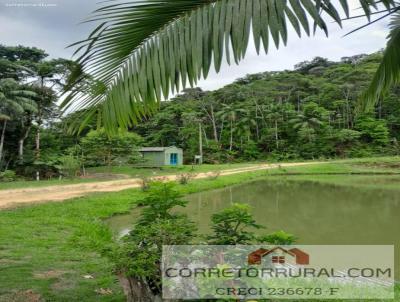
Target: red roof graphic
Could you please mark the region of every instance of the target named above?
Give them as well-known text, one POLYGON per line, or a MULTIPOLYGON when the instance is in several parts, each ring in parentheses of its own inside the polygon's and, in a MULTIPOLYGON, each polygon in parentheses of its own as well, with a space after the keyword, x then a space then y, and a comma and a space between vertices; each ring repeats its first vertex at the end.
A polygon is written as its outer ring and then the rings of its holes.
POLYGON ((261 264, 262 258, 278 250, 280 250, 284 253, 290 255, 296 259, 296 264, 303 265, 308 265, 309 263, 309 255, 301 250, 297 248, 287 249, 285 249, 281 247, 276 247, 272 249, 267 249, 261 248, 253 252, 248 255, 248 264, 253 265, 257 264, 261 264))

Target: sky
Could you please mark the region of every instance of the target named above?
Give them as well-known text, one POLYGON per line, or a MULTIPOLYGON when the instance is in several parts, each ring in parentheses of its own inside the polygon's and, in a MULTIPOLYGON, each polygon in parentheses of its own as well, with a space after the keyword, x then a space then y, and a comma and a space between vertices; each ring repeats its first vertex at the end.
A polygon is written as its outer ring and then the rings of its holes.
MULTIPOLYGON (((267 71, 276 71, 288 69, 293 69, 294 65, 302 61, 309 60, 317 56, 325 57, 331 60, 338 60, 342 57, 365 53, 372 53, 385 47, 388 32, 387 19, 346 37, 342 36, 356 27, 365 23, 365 19, 358 19, 345 22, 342 30, 335 24, 329 24, 330 32, 328 39, 323 32, 317 32, 316 36, 298 38, 291 29, 289 33, 289 41, 286 47, 282 47, 278 50, 271 48, 267 56, 263 53, 257 55, 253 42, 249 47, 246 57, 239 65, 230 65, 224 64, 218 74, 212 71, 207 79, 200 81, 197 86, 205 90, 214 90, 232 82, 236 79, 249 74, 267 71)), ((73 50, 65 46, 87 37, 94 25, 82 22, 88 17, 93 10, 99 7, 99 0, 0 0, 0 44, 13 45, 35 46, 45 50, 53 58, 71 58, 73 50)), ((356 8, 357 0, 352 0, 353 14, 361 14, 356 8)))

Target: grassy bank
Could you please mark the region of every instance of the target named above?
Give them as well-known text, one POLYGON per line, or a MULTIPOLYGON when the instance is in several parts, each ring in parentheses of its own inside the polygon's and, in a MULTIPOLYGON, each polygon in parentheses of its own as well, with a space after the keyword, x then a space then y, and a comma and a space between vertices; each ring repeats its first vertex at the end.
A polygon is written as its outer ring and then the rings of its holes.
POLYGON ((126 178, 131 177, 138 178, 142 177, 159 176, 191 172, 194 173, 199 173, 232 169, 256 166, 258 163, 245 163, 227 164, 211 165, 207 164, 199 166, 186 165, 182 166, 174 167, 150 168, 140 168, 132 166, 93 167, 87 169, 87 176, 84 178, 42 180, 38 181, 32 180, 19 180, 11 182, 0 182, 0 190, 13 189, 43 187, 49 186, 75 184, 93 182, 113 180, 120 178, 126 178))
MULTIPOLYGON (((103 224, 102 220, 113 215, 129 211, 144 194, 139 190, 128 190, 120 192, 96 194, 59 203, 51 203, 0 212, 0 283, 0 301, 28 301, 27 296, 39 295, 46 301, 124 301, 123 293, 112 271, 112 263, 103 254, 115 245, 111 231, 103 224)), ((178 185, 179 190, 185 194, 227 186, 263 178, 296 178, 317 181, 322 180, 320 176, 316 177, 311 173, 329 173, 324 181, 330 183, 338 183, 339 178, 336 173, 351 173, 359 171, 370 172, 396 172, 395 162, 400 162, 398 158, 371 160, 361 164, 356 161, 346 161, 334 163, 254 172, 221 177, 214 180, 205 179, 193 181, 184 186, 178 185), (301 174, 294 177, 286 174, 301 174)))
POLYGON ((88 178, 86 179, 78 178, 76 179, 64 179, 58 180, 60 179, 44 180, 39 181, 29 180, 19 180, 11 182, 0 182, 0 190, 16 189, 33 188, 38 188, 57 185, 64 185, 84 183, 94 182, 101 181, 100 179, 94 178, 88 178))
MULTIPOLYGON (((102 219, 121 213, 129 211, 144 194, 139 190, 129 190, 116 193, 97 194, 60 203, 51 203, 0 212, 0 240, 1 244, 0 253, 0 301, 10 301, 15 296, 22 295, 25 291, 30 289, 39 294, 47 301, 72 301, 76 300, 89 301, 124 301, 123 294, 115 277, 112 273, 112 265, 107 258, 102 256, 102 252, 115 244, 110 230, 102 223, 102 219), (102 289, 111 289, 112 293, 103 295, 96 293, 102 289), (95 277, 86 279, 84 275, 89 275, 95 277)), ((185 186, 178 186, 179 190, 184 194, 231 185, 258 178, 263 177, 266 172, 261 171, 253 173, 248 173, 219 178, 213 181, 205 179, 193 182, 185 186)))
POLYGON ((373 189, 381 189, 400 190, 400 157, 383 157, 379 158, 357 159, 337 161, 314 165, 291 167, 286 167, 267 171, 268 179, 286 179, 296 181, 311 181, 336 185, 351 186, 373 189))
MULTIPOLYGON (((10 182, 0 183, 0 190, 9 189, 13 189, 43 187, 57 185, 64 185, 103 181, 115 179, 119 176, 126 177, 139 177, 159 176, 183 173, 198 173, 233 169, 256 166, 261 163, 273 163, 271 162, 250 162, 248 163, 240 163, 211 165, 207 164, 199 166, 186 165, 177 167, 147 168, 140 168, 132 166, 96 167, 87 169, 88 176, 85 178, 67 179, 57 180, 59 179, 37 181, 31 180, 21 180, 10 182)), ((371 174, 391 173, 396 174, 400 173, 400 157, 378 157, 376 158, 369 158, 326 161, 329 163, 312 166, 302 167, 290 167, 279 169, 270 170, 270 174, 371 174)))
POLYGON ((128 176, 135 177, 149 176, 160 175, 166 175, 180 173, 185 173, 190 172, 199 173, 213 171, 250 167, 260 164, 252 161, 248 163, 221 164, 210 165, 212 164, 195 165, 171 166, 167 166, 160 168, 140 168, 132 166, 128 166, 100 167, 89 168, 88 171, 90 173, 108 173, 130 175, 128 176))

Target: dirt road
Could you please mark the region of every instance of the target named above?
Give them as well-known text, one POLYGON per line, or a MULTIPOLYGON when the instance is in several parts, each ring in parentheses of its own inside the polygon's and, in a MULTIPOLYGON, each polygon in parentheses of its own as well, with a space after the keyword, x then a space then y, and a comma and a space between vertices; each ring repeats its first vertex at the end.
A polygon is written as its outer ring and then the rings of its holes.
MULTIPOLYGON (((33 203, 54 202, 82 196, 92 193, 99 192, 111 192, 140 187, 141 183, 141 179, 135 178, 130 178, 128 179, 107 181, 67 185, 58 185, 36 188, 0 190, 0 209, 12 208, 24 204, 33 203)), ((266 164, 260 165, 219 171, 221 176, 260 170, 264 170, 276 168, 279 166, 284 167, 289 167, 307 165, 318 164, 318 162, 303 162, 299 163, 266 164)), ((152 180, 172 181, 177 179, 177 175, 168 175, 166 176, 162 176, 152 177, 152 180)), ((213 173, 209 172, 207 173, 198 173, 194 178, 198 179, 210 177, 213 173)))

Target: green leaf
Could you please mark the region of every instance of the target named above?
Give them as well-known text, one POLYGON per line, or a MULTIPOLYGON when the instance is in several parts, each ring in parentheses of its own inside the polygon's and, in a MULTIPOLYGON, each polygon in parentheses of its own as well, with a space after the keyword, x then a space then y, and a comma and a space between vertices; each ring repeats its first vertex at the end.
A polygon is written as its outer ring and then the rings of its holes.
MULTIPOLYGON (((234 61, 238 64, 245 55, 249 41, 251 25, 253 29, 253 38, 258 52, 262 40, 265 52, 269 51, 271 35, 276 47, 286 43, 288 36, 287 19, 298 35, 304 30, 306 34, 310 34, 308 19, 314 22, 314 26, 327 33, 327 27, 324 19, 340 24, 341 18, 335 5, 328 0, 136 0, 116 0, 111 4, 105 5, 94 12, 89 21, 96 22, 96 27, 87 39, 74 44, 78 53, 78 62, 81 68, 68 88, 63 105, 64 111, 80 108, 96 108, 104 120, 102 124, 110 131, 119 127, 126 127, 139 122, 142 117, 152 114, 162 99, 186 86, 188 81, 192 87, 202 77, 207 77, 213 63, 216 72, 220 69, 223 59, 230 63, 232 52, 234 61), (92 85, 96 88, 83 87, 92 85), (93 80, 83 80, 89 77, 93 80), (96 86, 100 83, 102 88, 96 86)), ((390 10, 397 3, 393 0, 357 0, 368 17, 379 2, 390 10)), ((337 6, 343 8, 345 14, 348 14, 348 0, 340 0, 337 6)), ((91 110, 87 110, 88 114, 93 114, 91 110)))
POLYGON ((393 17, 390 26, 391 30, 388 43, 381 63, 375 75, 371 84, 359 102, 359 109, 365 111, 369 111, 390 88, 391 86, 400 83, 400 14, 398 11, 393 17))

